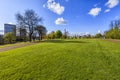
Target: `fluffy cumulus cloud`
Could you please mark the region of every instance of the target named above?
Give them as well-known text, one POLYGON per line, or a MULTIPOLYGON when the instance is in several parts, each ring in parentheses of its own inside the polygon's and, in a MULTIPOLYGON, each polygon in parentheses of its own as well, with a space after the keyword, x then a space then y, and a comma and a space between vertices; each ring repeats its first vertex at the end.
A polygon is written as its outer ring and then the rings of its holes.
POLYGON ((109 1, 105 4, 108 8, 112 8, 118 5, 119 4, 119 0, 107 0, 109 1))
POLYGON ((58 18, 55 22, 56 25, 66 25, 67 23, 66 19, 65 21, 64 18, 60 17, 62 18, 58 18))
POLYGON ((50 10, 59 15, 61 15, 64 11, 65 10, 64 6, 61 6, 60 3, 57 3, 53 0, 48 0, 46 5, 45 3, 43 6, 44 7, 46 7, 50 10))
POLYGON ((92 8, 89 12, 88 14, 94 16, 100 15, 98 14, 101 12, 101 8, 99 8, 95 7, 97 8, 92 8))
POLYGON ((111 8, 113 8, 119 4, 119 0, 108 0, 108 1, 105 5, 109 8, 104 11, 106 12, 110 12, 111 8))

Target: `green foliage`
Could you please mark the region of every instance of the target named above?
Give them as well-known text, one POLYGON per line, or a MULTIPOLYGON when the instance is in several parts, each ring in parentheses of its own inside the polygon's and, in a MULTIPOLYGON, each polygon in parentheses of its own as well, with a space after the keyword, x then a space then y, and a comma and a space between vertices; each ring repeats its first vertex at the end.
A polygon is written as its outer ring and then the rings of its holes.
POLYGON ((47 35, 47 39, 55 39, 55 32, 53 31, 47 35))
POLYGON ((112 21, 110 25, 111 29, 105 32, 105 37, 107 38, 116 39, 120 39, 120 20, 114 20, 116 21, 112 21))
POLYGON ((118 27, 114 27, 114 29, 110 29, 109 31, 105 32, 105 37, 107 38, 116 39, 120 39, 120 29, 118 27))
POLYGON ((62 32, 59 30, 57 30, 55 34, 56 38, 61 38, 62 36, 62 32))
POLYGON ((101 33, 99 33, 94 36, 97 38, 102 38, 103 37, 101 33))
POLYGON ((14 43, 16 41, 16 37, 14 33, 10 32, 8 33, 7 33, 4 35, 4 39, 5 43, 14 43))
POLYGON ((61 31, 59 30, 58 30, 55 32, 53 31, 47 35, 47 39, 57 39, 62 38, 63 35, 61 31))
POLYGON ((65 28, 63 35, 62 33, 62 38, 65 39, 69 38, 69 33, 68 30, 67 32, 65 28))
POLYGON ((0 35, 0 45, 3 44, 4 44, 4 40, 2 35, 0 35))
POLYGON ((102 40, 90 39, 81 39, 79 40, 49 40, 41 44, 34 45, 27 47, 17 49, 5 52, 1 52, 0 55, 0 79, 3 80, 119 80, 120 78, 120 44, 118 44, 102 40))

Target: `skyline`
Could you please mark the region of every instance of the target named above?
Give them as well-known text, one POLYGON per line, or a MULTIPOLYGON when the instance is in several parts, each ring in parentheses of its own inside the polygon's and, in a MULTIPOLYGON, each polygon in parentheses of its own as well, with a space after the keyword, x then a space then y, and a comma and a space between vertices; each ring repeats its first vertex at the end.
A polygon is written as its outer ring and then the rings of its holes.
POLYGON ((119 11, 120 7, 119 0, 95 0, 97 1, 91 0, 70 0, 35 0, 37 1, 29 0, 14 0, 8 1, 10 0, 3 0, 5 1, 0 1, 0 11, 1 9, 0 18, 0 31, 3 30, 4 26, 4 23, 7 23, 16 24, 15 14, 19 12, 22 13, 26 10, 29 9, 33 9, 38 15, 44 19, 43 24, 47 28, 48 32, 57 30, 61 30, 63 31, 65 29, 71 33, 87 33, 94 34, 99 32, 103 32, 109 29, 110 20, 111 21, 120 18, 120 13, 119 11))

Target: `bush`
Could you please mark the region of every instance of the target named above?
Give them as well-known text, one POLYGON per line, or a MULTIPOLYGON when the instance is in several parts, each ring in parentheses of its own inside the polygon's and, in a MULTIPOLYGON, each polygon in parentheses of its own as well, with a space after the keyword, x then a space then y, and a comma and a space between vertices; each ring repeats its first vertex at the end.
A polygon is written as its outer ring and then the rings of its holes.
POLYGON ((9 44, 16 42, 16 37, 14 33, 12 32, 8 32, 10 33, 6 33, 4 36, 4 39, 5 43, 11 43, 9 44))

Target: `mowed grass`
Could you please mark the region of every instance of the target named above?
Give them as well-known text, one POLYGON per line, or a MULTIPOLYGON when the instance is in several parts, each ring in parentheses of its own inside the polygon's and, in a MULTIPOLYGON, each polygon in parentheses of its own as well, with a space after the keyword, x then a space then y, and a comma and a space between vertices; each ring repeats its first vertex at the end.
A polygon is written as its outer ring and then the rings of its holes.
POLYGON ((49 40, 45 42, 27 47, 25 47, 9 51, 0 53, 0 80, 119 80, 120 78, 120 44, 114 43, 108 41, 96 39, 81 39, 77 40, 49 40))

